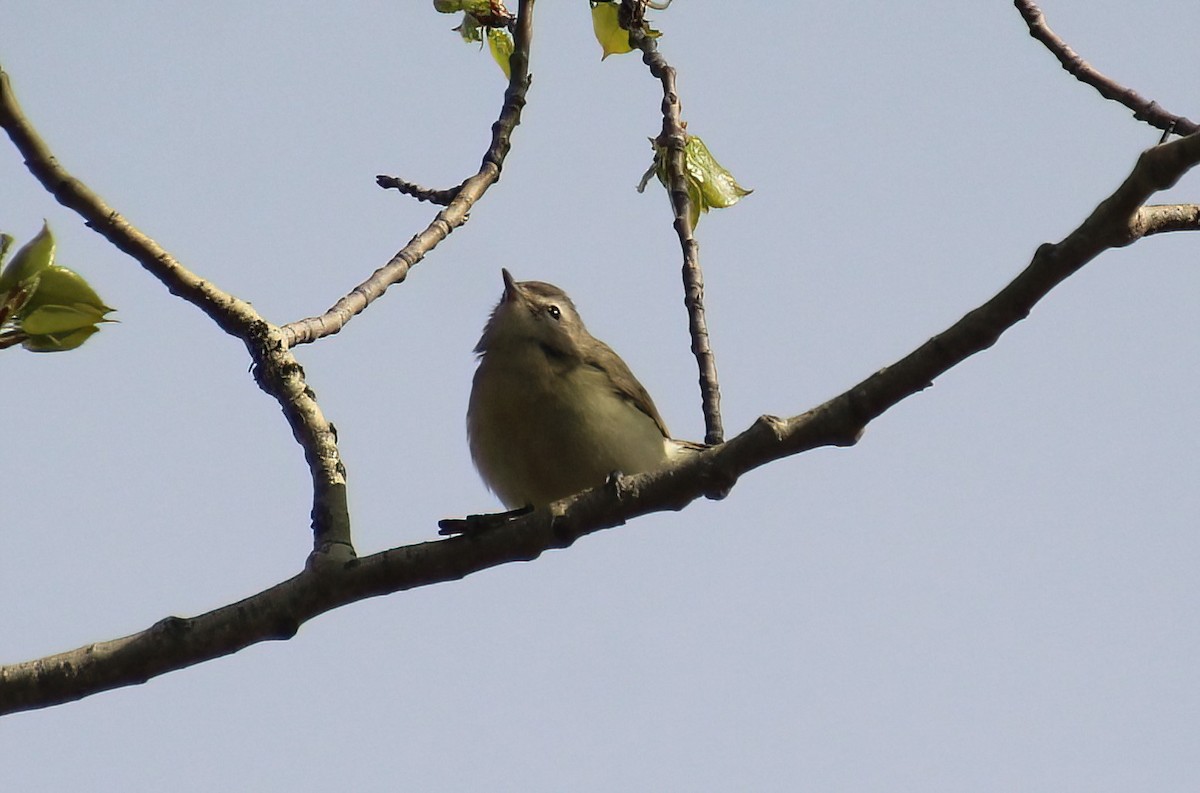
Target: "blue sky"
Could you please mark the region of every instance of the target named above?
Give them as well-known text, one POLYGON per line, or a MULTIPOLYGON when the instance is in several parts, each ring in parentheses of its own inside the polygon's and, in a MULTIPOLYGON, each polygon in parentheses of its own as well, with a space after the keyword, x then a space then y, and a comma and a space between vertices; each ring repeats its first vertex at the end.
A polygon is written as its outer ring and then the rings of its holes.
MULTIPOLYGON (((296 637, 72 704, 0 719, 8 790, 374 790, 1194 790, 1200 780, 1197 599, 1200 430, 1191 416, 1200 392, 1196 238, 1175 233, 1106 254, 1068 281, 998 343, 873 423, 858 447, 814 452, 749 473, 725 501, 644 518, 534 561, 347 607, 306 624, 296 637)), ((763 413, 798 414, 900 357, 1003 287, 1043 242, 1062 239, 1117 185, 1158 134, 1069 77, 1029 35, 1010 3, 724 4, 677 1, 657 18, 663 52, 678 69, 685 120, 754 195, 698 225, 710 321, 731 435, 763 413)), ((433 210, 374 187, 377 172, 451 186, 476 169, 505 87, 499 70, 425 3, 64 3, 6 7, 0 57, 28 114, 65 165, 190 267, 281 323, 323 311, 426 226, 433 210)), ((258 591, 297 572, 309 548, 307 468, 275 404, 253 386, 245 351, 40 191, 11 148, 0 147, 0 227, 24 241, 48 218, 63 262, 85 274, 121 319, 72 355, 2 355, 7 458, 0 572, 0 662, 19 661, 138 631, 169 614, 194 615, 258 591)), ((539 2, 529 103, 502 178, 465 225, 342 333, 297 353, 340 438, 360 554, 433 538, 438 518, 499 507, 472 470, 463 431, 474 344, 501 287, 499 268, 566 288, 593 332, 626 358, 678 436, 703 436, 668 204, 661 191, 634 192, 660 124, 658 85, 633 55, 600 61, 584 3, 539 2)), ((1138 17, 1121 3, 1046 0, 1048 22, 1094 65, 1175 111, 1195 118, 1195 2, 1166 0, 1138 17)), ((1195 175, 1161 201, 1196 201, 1195 175)))

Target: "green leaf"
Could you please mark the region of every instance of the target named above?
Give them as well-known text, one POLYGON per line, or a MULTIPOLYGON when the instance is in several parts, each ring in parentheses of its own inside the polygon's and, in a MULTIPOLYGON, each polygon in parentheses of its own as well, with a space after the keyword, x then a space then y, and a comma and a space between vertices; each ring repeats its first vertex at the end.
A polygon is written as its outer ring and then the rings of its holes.
POLYGON ((72 350, 79 347, 98 330, 98 326, 90 325, 64 334, 53 334, 30 336, 22 345, 26 350, 34 352, 52 352, 72 350))
POLYGON ((0 294, 5 294, 16 286, 33 278, 53 263, 55 248, 55 241, 47 223, 44 223, 42 230, 28 243, 19 250, 0 275, 0 294))
POLYGON ((78 274, 64 267, 52 266, 39 275, 36 289, 16 316, 18 329, 30 337, 23 345, 25 349, 38 352, 50 352, 70 350, 79 346, 98 330, 97 324, 108 321, 104 315, 114 310, 103 303, 92 287, 78 274))
POLYGON ((70 306, 83 306, 95 312, 100 316, 114 309, 105 305, 99 296, 83 277, 68 268, 55 265, 43 271, 39 277, 39 282, 33 294, 23 308, 21 314, 27 316, 38 308, 51 305, 70 306))
POLYGON ((486 41, 493 58, 499 65, 507 78, 511 79, 510 57, 516 47, 507 26, 511 18, 502 0, 434 0, 434 9, 441 13, 462 13, 462 21, 454 28, 465 42, 482 44, 486 41))
POLYGON ((20 329, 31 336, 63 333, 78 330, 85 327, 92 326, 104 320, 103 313, 82 305, 45 305, 29 312, 20 321, 20 329))
POLYGON ((433 7, 440 13, 452 13, 464 12, 482 15, 491 13, 491 0, 433 0, 433 7))
POLYGON ((502 70, 506 78, 511 80, 511 73, 510 58, 516 47, 512 36, 507 29, 489 28, 487 34, 488 46, 493 57, 502 70))
POLYGON ((483 40, 483 28, 478 20, 479 19, 468 13, 464 15, 462 23, 453 30, 458 31, 465 42, 472 43, 481 43, 483 40))
MULTIPOLYGON (((622 54, 630 52, 633 48, 630 42, 628 31, 619 25, 619 3, 608 0, 590 0, 594 35, 602 49, 602 60, 613 54, 622 54)), ((643 30, 644 34, 652 38, 661 37, 661 32, 646 25, 643 30)))
MULTIPOLYGON (((27 245, 21 248, 0 274, 0 323, 10 342, 14 343, 20 338, 25 349, 37 352, 54 352, 77 348, 98 330, 98 324, 109 321, 104 316, 114 310, 105 304, 86 280, 76 272, 54 264, 55 242, 47 224, 27 245)), ((0 261, 12 240, 5 234, 0 240, 0 261)))
POLYGON ((620 27, 618 20, 619 6, 614 2, 601 2, 592 4, 591 10, 594 34, 596 39, 602 48, 602 60, 613 54, 623 54, 631 51, 632 47, 629 42, 628 32, 620 27))
POLYGON ((726 208, 736 203, 742 197, 749 194, 753 191, 741 187, 731 173, 717 162, 699 136, 688 135, 685 147, 686 163, 690 178, 699 184, 704 200, 705 212, 709 208, 726 208))
MULTIPOLYGON (((687 134, 685 145, 685 173, 691 208, 690 216, 693 227, 698 223, 699 215, 713 208, 727 208, 752 191, 739 185, 731 173, 717 162, 700 137, 687 134)), ((668 186, 666 159, 666 149, 650 139, 655 152, 653 169, 662 185, 668 186)), ((645 178, 639 188, 644 187, 645 178)))

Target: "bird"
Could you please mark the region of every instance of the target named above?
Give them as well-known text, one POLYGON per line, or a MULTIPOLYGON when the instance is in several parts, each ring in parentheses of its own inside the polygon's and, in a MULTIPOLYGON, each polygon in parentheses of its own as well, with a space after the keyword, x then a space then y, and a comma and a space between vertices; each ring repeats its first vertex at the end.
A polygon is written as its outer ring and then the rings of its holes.
POLYGON ((604 483, 613 473, 634 474, 656 469, 686 450, 701 448, 697 444, 672 439, 663 419, 646 389, 612 348, 589 333, 570 297, 559 287, 540 281, 516 281, 506 268, 501 271, 504 289, 474 350, 478 357, 467 411, 467 432, 472 459, 483 481, 509 509, 537 508, 604 483))

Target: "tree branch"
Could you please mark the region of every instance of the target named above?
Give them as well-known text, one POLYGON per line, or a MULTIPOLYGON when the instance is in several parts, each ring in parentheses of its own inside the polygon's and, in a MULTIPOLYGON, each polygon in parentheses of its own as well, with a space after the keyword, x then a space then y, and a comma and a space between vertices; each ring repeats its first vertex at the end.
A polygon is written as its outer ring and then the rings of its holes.
POLYGON ((302 445, 314 484, 313 517, 314 551, 322 553, 336 549, 338 558, 353 556, 344 473, 332 427, 323 415, 311 389, 306 384, 302 368, 288 350, 280 329, 263 319, 252 306, 190 271, 169 253, 104 202, 102 198, 62 167, 24 114, 12 90, 8 75, 0 68, 0 123, 26 162, 26 166, 59 203, 80 215, 87 225, 119 249, 135 259, 173 294, 198 307, 223 330, 243 341, 252 359, 254 375, 259 386, 279 403, 297 441, 302 445))
POLYGON ((381 186, 394 187, 414 195, 414 190, 404 190, 389 180, 428 192, 430 200, 449 198, 446 209, 440 211, 426 229, 415 236, 383 266, 322 314, 286 324, 281 328, 288 348, 311 342, 340 331, 351 318, 361 312, 391 286, 404 280, 410 270, 455 229, 466 223, 471 208, 499 178, 504 161, 511 146, 511 135, 518 124, 531 81, 528 70, 532 33, 534 0, 521 0, 514 31, 514 51, 510 58, 510 80, 500 114, 492 129, 492 138, 478 172, 450 191, 432 191, 392 177, 378 176, 381 186))
POLYGON ((620 15, 622 26, 628 29, 630 44, 643 52, 643 60, 653 76, 661 81, 663 88, 662 113, 664 126, 655 143, 665 150, 670 197, 675 217, 674 227, 679 238, 683 254, 682 275, 692 351, 697 361, 703 413, 706 426, 705 444, 714 445, 724 442, 724 431, 720 413, 720 393, 714 353, 710 347, 703 297, 703 276, 699 262, 699 246, 693 235, 685 163, 686 130, 681 118, 681 106, 675 82, 676 73, 658 50, 655 40, 646 34, 643 17, 644 3, 640 0, 623 0, 620 15))
POLYGON ((379 187, 386 189, 395 189, 418 200, 444 206, 448 205, 456 198, 463 188, 465 183, 446 189, 429 188, 394 176, 382 175, 377 175, 376 180, 379 187))
POLYGON ((1185 117, 1169 113, 1155 102, 1141 96, 1133 90, 1118 83, 1092 67, 1046 24, 1044 14, 1037 5, 1029 0, 1014 0, 1014 4, 1028 26, 1030 35, 1044 45, 1059 61, 1064 69, 1078 80, 1093 87, 1105 98, 1119 103, 1133 111, 1135 119, 1147 122, 1158 129, 1183 135, 1188 135, 1200 130, 1200 126, 1185 117))
POLYGON ((452 580, 508 562, 532 560, 548 549, 567 547, 578 538, 652 512, 681 509, 700 496, 723 492, 742 474, 780 458, 823 446, 855 444, 869 422, 906 398, 928 387, 938 376, 991 345, 1057 285, 1108 248, 1126 246, 1154 229, 1165 231, 1172 222, 1152 220, 1172 214, 1142 205, 1152 194, 1169 188, 1200 161, 1200 133, 1144 151, 1126 181, 1060 243, 1040 245, 1028 267, 998 294, 894 364, 875 373, 842 394, 805 413, 790 418, 760 417, 751 427, 727 443, 704 450, 662 470, 618 479, 478 535, 404 546, 340 564, 308 569, 290 580, 236 603, 190 619, 171 617, 138 634, 23 663, 0 667, 0 714, 60 704, 225 655, 258 642, 290 638, 304 621, 326 611, 366 598, 452 580))

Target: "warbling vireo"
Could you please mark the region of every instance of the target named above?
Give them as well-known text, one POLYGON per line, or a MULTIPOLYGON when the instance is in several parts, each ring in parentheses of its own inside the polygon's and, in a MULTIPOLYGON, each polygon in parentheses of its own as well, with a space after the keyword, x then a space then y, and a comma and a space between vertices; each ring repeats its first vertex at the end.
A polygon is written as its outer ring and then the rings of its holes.
POLYGON ((509 508, 538 507, 605 482, 611 473, 633 474, 656 469, 681 450, 698 448, 696 444, 672 440, 649 394, 614 350, 589 334, 569 297, 558 287, 539 281, 517 282, 503 269, 504 293, 491 316, 476 347, 479 359, 468 407, 467 422, 471 455, 484 481, 509 508))

